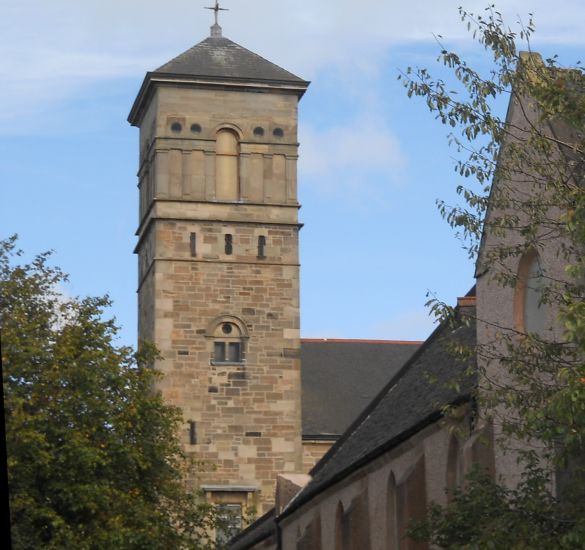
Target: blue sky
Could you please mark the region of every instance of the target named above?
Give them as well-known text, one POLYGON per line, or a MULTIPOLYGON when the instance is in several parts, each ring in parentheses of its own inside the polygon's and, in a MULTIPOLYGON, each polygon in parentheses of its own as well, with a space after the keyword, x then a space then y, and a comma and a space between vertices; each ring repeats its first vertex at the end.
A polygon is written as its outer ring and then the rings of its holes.
MULTIPOLYGON (((421 0, 415 2, 372 0, 366 4, 345 0, 223 0, 229 11, 220 16, 225 36, 312 82, 300 106, 300 140, 299 189, 301 204, 301 287, 302 335, 306 337, 404 339, 424 339, 433 328, 424 306, 427 290, 451 303, 473 285, 473 266, 434 206, 437 198, 452 200, 458 180, 453 171, 454 151, 447 147, 446 132, 419 101, 409 100, 396 78, 399 69, 417 65, 434 68, 438 50, 434 35, 440 34, 448 47, 464 53, 481 66, 486 62, 459 20, 457 5, 476 12, 482 10, 488 2, 421 0)), ((114 301, 113 312, 122 326, 121 342, 133 344, 136 338, 136 259, 133 253, 137 220, 137 132, 125 120, 144 75, 207 36, 213 15, 202 7, 213 4, 210 0, 83 0, 3 0, 0 13, 0 235, 20 234, 20 245, 29 253, 55 249, 55 262, 72 276, 65 292, 72 295, 110 295, 114 301)), ((511 24, 533 12, 538 27, 531 47, 547 56, 558 52, 564 65, 580 59, 585 41, 585 3, 579 0, 538 1, 508 0, 498 4, 511 24)))

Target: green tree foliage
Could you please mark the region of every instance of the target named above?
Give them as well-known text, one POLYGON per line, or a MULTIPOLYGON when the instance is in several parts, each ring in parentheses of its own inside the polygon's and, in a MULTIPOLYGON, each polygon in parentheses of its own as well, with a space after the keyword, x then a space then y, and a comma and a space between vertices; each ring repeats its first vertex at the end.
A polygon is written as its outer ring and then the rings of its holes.
MULTIPOLYGON (((515 451, 525 473, 518 487, 510 487, 475 472, 446 507, 432 506, 426 521, 416 525, 411 534, 445 548, 585 548, 585 222, 585 73, 580 64, 562 68, 555 57, 544 60, 530 53, 530 38, 535 29, 531 18, 515 33, 492 5, 479 15, 459 9, 463 21, 490 58, 492 69, 482 73, 456 53, 443 49, 437 59, 453 78, 434 78, 426 68, 409 69, 401 75, 409 96, 420 96, 440 122, 451 127, 450 141, 461 155, 455 171, 469 183, 457 185, 463 204, 454 206, 438 201, 439 210, 462 239, 471 257, 477 261, 478 276, 488 276, 497 285, 510 288, 522 283, 517 267, 519 259, 531 251, 555 250, 558 261, 567 267, 560 276, 543 273, 540 305, 555 312, 554 327, 531 333, 514 326, 493 326, 495 339, 472 350, 478 356, 480 386, 477 397, 480 412, 500 424, 504 437, 500 443, 521 441, 515 451), (522 115, 516 122, 497 113, 503 97, 513 104, 522 115), (506 372, 505 376, 493 378, 493 372, 506 372), (489 237, 490 247, 481 245, 489 237), (521 42, 526 54, 516 47, 521 42)), ((433 311, 439 316, 454 316, 454 310, 437 301, 431 301, 433 311)))
POLYGON ((187 466, 176 437, 179 420, 178 411, 165 405, 152 387, 159 374, 150 367, 155 356, 154 350, 146 346, 138 352, 115 344, 117 328, 113 320, 103 319, 104 310, 110 305, 107 298, 67 299, 59 290, 66 278, 60 270, 49 265, 49 255, 44 253, 25 265, 13 265, 19 255, 13 238, 0 243, 0 320, 12 539, 14 549, 107 549, 207 548, 205 532, 211 518, 209 509, 184 489, 183 477, 187 466))

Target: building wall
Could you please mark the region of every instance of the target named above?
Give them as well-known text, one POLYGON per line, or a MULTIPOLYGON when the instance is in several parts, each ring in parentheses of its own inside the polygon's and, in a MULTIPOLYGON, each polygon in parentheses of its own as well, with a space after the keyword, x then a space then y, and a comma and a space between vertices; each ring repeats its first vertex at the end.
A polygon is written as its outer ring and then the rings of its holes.
POLYGON ((182 408, 184 422, 181 437, 186 451, 202 463, 191 483, 206 488, 212 500, 225 502, 225 495, 245 494, 237 501, 256 505, 260 514, 273 503, 276 473, 302 471, 300 385, 298 206, 296 194, 297 128, 297 96, 280 93, 252 93, 240 90, 202 89, 163 85, 152 96, 141 123, 139 185, 140 192, 139 257, 139 338, 153 340, 162 354, 156 366, 165 374, 158 386, 167 402, 182 408), (232 201, 216 199, 216 137, 219 128, 226 128, 237 136, 237 194, 232 201), (224 322, 235 326, 243 352, 240 360, 231 363, 215 360, 214 347, 224 322), (260 254, 259 237, 266 242, 260 254), (263 127, 263 136, 254 130, 263 127), (278 127, 283 135, 273 135, 278 127))
MULTIPOLYGON (((524 255, 516 253, 494 260, 489 257, 500 249, 519 250, 526 246, 527 237, 519 230, 509 229, 504 232, 491 230, 489 224, 508 213, 517 216, 516 226, 522 228, 532 222, 526 212, 516 208, 507 210, 497 207, 492 201, 477 268, 477 323, 478 363, 484 376, 480 381, 480 389, 488 397, 492 391, 492 382, 498 387, 517 384, 499 360, 508 354, 501 335, 517 339, 523 332, 522 323, 518 316, 521 309, 522 290, 519 284, 504 284, 498 278, 518 275, 524 255)), ((567 280, 564 270, 565 262, 559 254, 562 244, 562 238, 556 234, 557 228, 543 227, 536 232, 537 254, 548 282, 567 280)), ((536 193, 543 193, 527 169, 526 174, 506 174, 495 177, 493 194, 504 192, 514 202, 527 204, 536 193)), ((517 451, 527 445, 506 437, 506 447, 499 445, 495 447, 495 469, 497 477, 510 486, 516 485, 520 480, 522 468, 517 462, 517 451)), ((536 125, 538 116, 528 100, 522 107, 516 98, 509 105, 508 120, 510 130, 509 143, 526 138, 526 133, 532 124, 536 125)), ((543 306, 544 328, 540 335, 552 339, 561 339, 562 329, 557 317, 557 311, 551 306, 543 306)), ((503 434, 502 421, 511 413, 502 407, 482 412, 482 416, 492 418, 496 440, 503 434)), ((500 161, 500 174, 504 174, 504 168, 508 151, 507 144, 503 145, 500 161)), ((548 215, 551 220, 559 220, 561 213, 550 208, 548 215)))
POLYGON ((461 482, 464 474, 474 461, 491 468, 491 427, 486 425, 465 436, 463 432, 471 417, 465 416, 457 425, 440 423, 429 426, 401 445, 347 476, 340 482, 325 490, 281 522, 283 550, 295 550, 301 548, 347 550, 385 550, 404 549, 424 549, 428 546, 405 538, 406 525, 414 517, 420 517, 430 501, 445 504, 448 496, 444 487, 453 487, 461 482))
POLYGON ((476 462, 493 471, 491 426, 486 424, 464 436, 465 426, 470 425, 471 418, 467 413, 455 422, 445 421, 429 426, 404 443, 366 465, 316 496, 280 523, 283 550, 309 548, 313 550, 388 550, 405 549, 416 550, 428 548, 426 544, 417 543, 406 537, 406 527, 412 518, 421 517, 430 501, 445 504, 448 497, 445 487, 452 489, 462 481, 464 473, 476 462))
POLYGON ((138 173, 140 194, 140 218, 143 222, 153 200, 214 201, 216 196, 215 157, 217 130, 223 127, 233 130, 239 137, 240 200, 244 202, 297 205, 297 96, 292 94, 196 89, 169 86, 156 89, 140 125, 140 160, 138 173), (276 129, 282 130, 282 137, 273 135, 276 129), (254 133, 260 127, 265 134, 254 133))
POLYGON ((327 452, 336 441, 310 440, 303 440, 302 444, 303 452, 303 473, 309 473, 311 470, 317 463, 327 452))
MULTIPOLYGON (((314 545, 315 550, 319 548, 340 550, 358 548, 356 541, 360 540, 363 550, 393 548, 387 545, 389 525, 387 515, 389 511, 387 490, 391 477, 400 482, 404 476, 408 476, 411 466, 421 455, 422 441, 418 441, 418 445, 408 444, 404 447, 380 458, 368 466, 356 472, 320 495, 282 523, 283 550, 296 549, 299 541, 317 518, 321 525, 321 546, 314 545), (356 511, 357 521, 352 521, 351 512, 356 511)), ((443 454, 438 452, 441 445, 446 445, 439 437, 434 437, 429 432, 430 442, 436 447, 435 457, 439 458, 443 454)), ((437 499, 443 499, 444 495, 436 494, 437 499)), ((439 465, 438 470, 444 469, 439 465)))

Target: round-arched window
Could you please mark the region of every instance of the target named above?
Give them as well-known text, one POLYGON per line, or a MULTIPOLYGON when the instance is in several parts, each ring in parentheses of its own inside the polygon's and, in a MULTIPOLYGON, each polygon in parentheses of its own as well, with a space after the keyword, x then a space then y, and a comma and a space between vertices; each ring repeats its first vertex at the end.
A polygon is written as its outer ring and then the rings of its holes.
POLYGON ((543 302, 544 278, 543 270, 540 258, 537 252, 531 249, 523 255, 519 263, 518 276, 516 285, 515 308, 515 319, 516 329, 521 332, 528 333, 542 334, 546 325, 546 308, 543 302))
POLYGON ((211 364, 245 364, 245 343, 248 337, 245 325, 240 319, 227 315, 215 319, 208 327, 207 332, 207 337, 213 340, 211 364))
POLYGON ((221 331, 214 340, 214 362, 219 363, 238 363, 242 361, 242 348, 241 335, 237 325, 230 323, 222 323, 221 327, 221 331))

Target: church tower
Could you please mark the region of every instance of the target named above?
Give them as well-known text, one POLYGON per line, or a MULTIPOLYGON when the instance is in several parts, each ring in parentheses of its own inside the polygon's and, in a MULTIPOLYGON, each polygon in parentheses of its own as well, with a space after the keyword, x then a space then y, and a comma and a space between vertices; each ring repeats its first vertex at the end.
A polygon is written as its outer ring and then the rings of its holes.
POLYGON ((301 444, 298 219, 297 180, 297 106, 309 83, 222 36, 218 23, 211 27, 211 36, 146 76, 129 115, 129 122, 140 129, 138 258, 139 338, 154 342, 162 355, 156 365, 164 374, 159 386, 165 401, 182 408, 184 423, 181 438, 187 453, 203 463, 194 483, 206 492, 211 501, 234 506, 256 505, 262 513, 273 503, 276 472, 301 472, 301 444))

